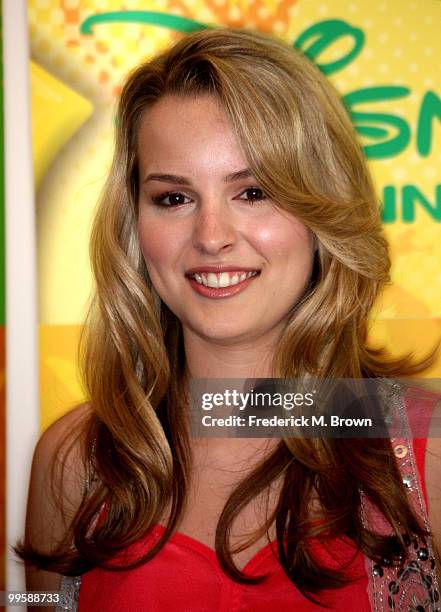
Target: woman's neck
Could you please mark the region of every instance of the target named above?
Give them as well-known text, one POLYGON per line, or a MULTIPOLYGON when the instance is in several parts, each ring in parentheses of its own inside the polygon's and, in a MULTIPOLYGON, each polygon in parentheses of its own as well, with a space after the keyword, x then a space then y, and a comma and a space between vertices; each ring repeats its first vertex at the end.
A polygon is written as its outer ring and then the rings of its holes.
MULTIPOLYGON (((274 335, 245 343, 217 343, 199 336, 184 328, 184 342, 187 373, 190 379, 244 379, 269 378, 273 376, 271 364, 278 339, 274 335)), ((236 438, 232 433, 231 437, 191 437, 191 443, 193 458, 193 470, 204 469, 209 465, 213 469, 226 470, 239 470, 242 477, 246 466, 250 470, 260 461, 264 459, 280 443, 278 438, 236 438)))
POLYGON ((187 368, 190 378, 214 379, 219 378, 270 378, 272 374, 272 360, 275 348, 274 338, 265 338, 254 341, 233 344, 217 343, 199 336, 191 332, 184 330, 184 342, 187 368))

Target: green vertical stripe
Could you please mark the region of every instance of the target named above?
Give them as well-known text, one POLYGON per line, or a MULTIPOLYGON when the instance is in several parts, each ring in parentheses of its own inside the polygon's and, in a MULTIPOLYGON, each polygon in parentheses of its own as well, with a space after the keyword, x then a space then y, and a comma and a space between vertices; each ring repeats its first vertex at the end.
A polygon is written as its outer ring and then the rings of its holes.
POLYGON ((4 178, 4 119, 3 96, 3 48, 2 25, 2 15, 0 9, 0 325, 5 325, 5 191, 4 187, 5 183, 4 178))

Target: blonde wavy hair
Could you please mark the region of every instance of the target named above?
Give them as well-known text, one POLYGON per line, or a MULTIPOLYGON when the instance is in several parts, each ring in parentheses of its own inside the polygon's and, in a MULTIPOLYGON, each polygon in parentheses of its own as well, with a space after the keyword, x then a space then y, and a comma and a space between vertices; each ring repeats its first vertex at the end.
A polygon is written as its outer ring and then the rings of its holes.
MULTIPOLYGON (((91 242, 91 257, 96 283, 96 296, 85 331, 84 377, 93 411, 86 427, 85 459, 95 483, 87 490, 62 547, 51 555, 38 555, 40 567, 75 574, 105 563, 119 550, 143 536, 158 521, 165 507, 170 506, 169 522, 161 542, 129 567, 136 567, 154 556, 177 527, 187 494, 190 459, 185 393, 185 370, 181 324, 153 289, 138 243, 137 224, 139 187, 137 137, 142 114, 164 96, 215 96, 225 108, 252 173, 266 193, 276 204, 301 220, 316 236, 318 247, 310 289, 293 308, 272 365, 274 377, 313 376, 343 378, 401 376, 414 373, 428 364, 414 364, 409 356, 397 359, 367 345, 367 318, 379 290, 389 279, 390 262, 376 195, 348 114, 330 83, 308 59, 284 43, 258 33, 239 29, 203 30, 181 38, 172 48, 136 68, 128 77, 119 102, 114 159, 95 220, 91 242), (108 503, 104 519, 90 538, 89 527, 104 501, 108 503)), ((282 439, 270 457, 236 486, 220 517, 216 534, 216 550, 223 570, 238 582, 257 582, 265 577, 249 578, 234 565, 229 539, 233 517, 279 476, 284 480, 276 510, 248 543, 254 541, 275 522, 281 563, 290 578, 308 598, 321 589, 342 586, 347 578, 343 572, 321 566, 308 549, 308 537, 321 534, 348 535, 365 554, 375 559, 406 553, 402 534, 425 534, 411 509, 388 440, 303 439, 282 439), (397 537, 381 537, 364 529, 360 516, 360 488, 388 519, 397 537), (313 520, 307 512, 313 491, 320 501, 321 521, 313 520)), ((36 552, 23 546, 21 554, 37 560, 36 552)))

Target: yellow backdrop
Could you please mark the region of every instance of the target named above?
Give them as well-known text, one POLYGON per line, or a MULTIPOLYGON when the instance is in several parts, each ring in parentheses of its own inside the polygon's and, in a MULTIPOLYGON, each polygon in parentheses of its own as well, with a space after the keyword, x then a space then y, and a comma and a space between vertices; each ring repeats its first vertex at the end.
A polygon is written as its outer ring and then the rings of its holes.
MULTIPOLYGON (((124 0, 29 0, 34 152, 38 192, 37 196, 42 427, 83 398, 76 366, 77 339, 91 289, 87 242, 92 215, 111 158, 114 103, 127 70, 178 38, 197 23, 209 26, 225 25, 255 28, 295 43, 318 62, 341 93, 354 116, 384 208, 384 219, 393 259, 393 286, 382 295, 372 316, 371 339, 385 344, 395 353, 412 349, 422 355, 441 335, 441 187, 437 173, 441 165, 441 103, 436 87, 441 81, 441 40, 439 33, 441 10, 440 0, 379 0, 371 3, 363 0, 124 0)), ((441 361, 426 374, 441 377, 441 361)))

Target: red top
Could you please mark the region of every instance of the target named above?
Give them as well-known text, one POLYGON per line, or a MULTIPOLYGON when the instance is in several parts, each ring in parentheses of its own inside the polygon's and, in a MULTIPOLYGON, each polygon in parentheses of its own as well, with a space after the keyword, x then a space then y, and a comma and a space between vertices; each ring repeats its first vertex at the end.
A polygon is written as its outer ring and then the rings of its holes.
MULTIPOLYGON (((221 571, 214 550, 185 534, 175 533, 156 556, 149 562, 137 569, 118 572, 111 572, 97 568, 83 575, 79 598, 79 612, 98 610, 117 612, 218 612, 268 612, 270 604, 276 612, 285 612, 295 610, 316 611, 324 609, 308 601, 285 575, 275 556, 271 545, 267 545, 252 558, 243 570, 249 575, 269 574, 269 578, 259 585, 244 585, 234 582, 221 571)), ((367 579, 363 556, 357 553, 351 568, 354 575, 358 575, 358 581, 330 594, 326 600, 334 609, 338 601, 339 608, 361 612, 371 612, 367 591, 367 579)), ((355 550, 347 545, 340 543, 338 551, 336 545, 332 551, 332 557, 324 551, 324 556, 331 564, 334 557, 350 559, 355 550)), ((149 537, 130 547, 130 551, 139 556, 151 544, 152 538, 160 536, 162 529, 159 525, 149 537)), ((117 560, 125 558, 121 554, 117 560)))
MULTIPOLYGON (((302 595, 284 573, 277 559, 277 547, 274 543, 266 545, 249 561, 243 570, 250 575, 268 574, 268 578, 259 585, 244 585, 235 582, 225 575, 219 565, 214 550, 189 536, 179 533, 172 535, 160 552, 150 561, 137 569, 114 572, 96 568, 83 575, 79 595, 79 612, 101 611, 122 612, 267 612, 271 609, 278 612, 286 612, 295 610, 323 612, 324 608, 312 603, 302 595)), ((313 551, 318 560, 335 568, 353 559, 348 571, 354 581, 342 588, 321 593, 320 600, 334 610, 356 610, 360 612, 372 612, 367 591, 368 582, 363 555, 357 551, 349 540, 336 539, 326 545, 314 540, 313 551)), ((162 533, 163 527, 157 525, 148 535, 115 558, 117 562, 141 556, 162 533)), ((424 465, 426 438, 413 440, 416 462, 420 474, 425 500, 424 465)), ((432 410, 423 410, 417 415, 427 421, 426 432, 432 410)))

